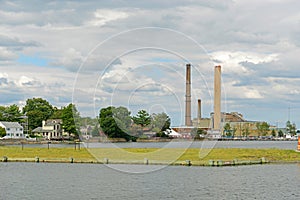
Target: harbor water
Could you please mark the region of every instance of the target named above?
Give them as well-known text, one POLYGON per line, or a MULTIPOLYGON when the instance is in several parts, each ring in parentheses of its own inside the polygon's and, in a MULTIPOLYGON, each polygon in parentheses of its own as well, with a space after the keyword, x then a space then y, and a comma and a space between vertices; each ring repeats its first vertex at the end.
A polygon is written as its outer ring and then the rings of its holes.
MULTIPOLYGON (((69 164, 47 163, 0 163, 1 184, 0 185, 0 199, 8 200, 13 199, 43 200, 52 199, 110 199, 114 200, 119 199, 129 200, 140 199, 146 200, 159 199, 251 199, 300 199, 300 164, 294 164, 259 165, 251 166, 227 167, 214 168, 210 167, 195 167, 169 166, 157 171, 142 174, 126 173, 114 170, 109 165, 87 164, 69 164)), ((127 168, 150 168, 155 166, 135 165, 122 165, 125 172, 127 168)))

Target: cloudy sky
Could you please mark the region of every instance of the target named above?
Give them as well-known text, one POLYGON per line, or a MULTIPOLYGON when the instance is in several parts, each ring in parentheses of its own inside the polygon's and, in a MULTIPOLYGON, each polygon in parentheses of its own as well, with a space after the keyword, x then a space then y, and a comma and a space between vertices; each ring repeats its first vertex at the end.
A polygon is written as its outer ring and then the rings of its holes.
POLYGON ((110 105, 128 107, 134 114, 140 109, 145 109, 150 113, 163 111, 169 114, 174 125, 182 125, 184 117, 185 63, 192 63, 192 101, 193 115, 196 116, 196 100, 201 97, 203 103, 202 114, 206 118, 213 110, 212 100, 213 96, 213 71, 215 65, 222 65, 222 112, 241 112, 248 120, 264 120, 274 125, 278 124, 282 126, 289 119, 300 127, 300 70, 298 66, 300 62, 300 2, 295 0, 197 0, 170 0, 148 1, 144 0, 80 1, 46 1, 0 1, 0 105, 18 104, 23 107, 27 98, 40 97, 47 99, 51 104, 59 107, 74 102, 83 116, 96 116, 100 108, 110 105))

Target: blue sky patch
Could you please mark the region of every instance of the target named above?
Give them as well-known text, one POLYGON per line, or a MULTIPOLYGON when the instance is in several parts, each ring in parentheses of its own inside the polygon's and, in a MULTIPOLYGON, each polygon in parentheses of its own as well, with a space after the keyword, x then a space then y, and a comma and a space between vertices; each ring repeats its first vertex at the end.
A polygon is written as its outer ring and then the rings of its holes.
POLYGON ((16 61, 22 64, 31 65, 46 67, 48 64, 48 60, 41 57, 37 55, 29 56, 22 54, 20 54, 18 60, 16 61))

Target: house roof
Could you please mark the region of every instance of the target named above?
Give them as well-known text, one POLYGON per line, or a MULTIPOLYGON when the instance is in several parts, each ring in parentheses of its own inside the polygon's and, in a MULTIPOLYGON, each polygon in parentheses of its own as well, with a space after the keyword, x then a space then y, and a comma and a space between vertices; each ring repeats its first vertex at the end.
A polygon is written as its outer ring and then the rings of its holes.
POLYGON ((32 132, 41 132, 43 130, 42 127, 38 127, 34 129, 33 128, 32 132))
POLYGON ((48 119, 45 123, 46 126, 50 126, 58 124, 62 124, 62 120, 60 119, 48 119))
POLYGON ((7 128, 24 128, 17 122, 12 122, 0 121, 1 124, 7 128))

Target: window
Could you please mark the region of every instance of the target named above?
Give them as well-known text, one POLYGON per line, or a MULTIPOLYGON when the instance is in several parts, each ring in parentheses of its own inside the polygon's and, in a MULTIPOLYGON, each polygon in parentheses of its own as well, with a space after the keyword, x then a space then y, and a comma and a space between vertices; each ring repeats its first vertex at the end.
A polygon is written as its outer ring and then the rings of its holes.
POLYGON ((20 136, 18 135, 20 134, 16 133, 16 137, 20 136))
POLYGON ((10 131, 10 128, 5 129, 8 131, 10 131))
POLYGON ((21 131, 24 129, 20 128, 20 132, 21 131))

